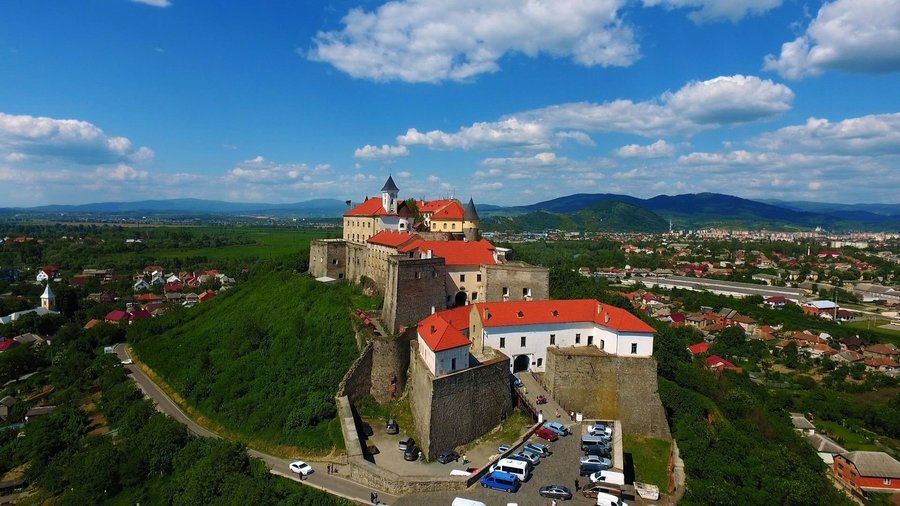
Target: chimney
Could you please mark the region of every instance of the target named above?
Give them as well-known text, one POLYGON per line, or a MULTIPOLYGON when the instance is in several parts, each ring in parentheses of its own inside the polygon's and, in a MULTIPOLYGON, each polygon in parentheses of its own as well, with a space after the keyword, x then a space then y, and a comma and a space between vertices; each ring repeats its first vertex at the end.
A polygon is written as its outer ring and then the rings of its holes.
POLYGON ((431 306, 431 314, 435 314, 435 306, 431 306))

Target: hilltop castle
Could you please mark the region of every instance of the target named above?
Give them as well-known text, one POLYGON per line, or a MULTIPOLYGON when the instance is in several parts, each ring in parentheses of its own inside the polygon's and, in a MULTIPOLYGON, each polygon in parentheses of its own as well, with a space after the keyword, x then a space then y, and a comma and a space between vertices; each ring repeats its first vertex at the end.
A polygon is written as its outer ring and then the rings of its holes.
POLYGON ((368 198, 344 213, 342 239, 312 241, 310 249, 310 274, 317 278, 344 279, 354 283, 366 283, 385 297, 383 320, 391 333, 413 325, 432 312, 479 302, 521 300, 540 300, 549 298, 549 274, 548 269, 506 260, 507 250, 493 246, 490 242, 481 238, 481 226, 473 199, 465 205, 455 199, 430 200, 399 200, 399 189, 390 176, 381 189, 381 196, 368 198))

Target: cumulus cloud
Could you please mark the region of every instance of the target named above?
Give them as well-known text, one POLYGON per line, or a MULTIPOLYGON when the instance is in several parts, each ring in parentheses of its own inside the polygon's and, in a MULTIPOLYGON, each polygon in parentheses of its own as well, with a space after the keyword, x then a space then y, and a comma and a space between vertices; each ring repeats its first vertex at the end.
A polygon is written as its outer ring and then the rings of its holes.
POLYGON ((440 130, 422 132, 414 128, 396 138, 398 145, 423 146, 436 150, 461 149, 525 148, 545 151, 570 138, 585 144, 593 144, 587 132, 607 133, 612 132, 627 133, 650 137, 666 135, 691 135, 703 130, 772 119, 791 109, 794 93, 787 86, 753 76, 733 75, 689 83, 675 92, 667 92, 654 99, 646 101, 617 100, 600 104, 582 102, 561 104, 513 114, 493 122, 479 122, 451 133, 440 130))
POLYGON ((814 153, 853 154, 865 155, 900 154, 900 112, 891 114, 871 115, 834 122, 825 119, 809 118, 805 124, 785 127, 773 132, 763 134, 747 143, 758 148, 774 151, 794 151, 814 153))
POLYGON ((27 157, 35 161, 43 159, 89 165, 132 161, 132 156, 138 161, 152 158, 152 150, 145 147, 135 150, 130 139, 119 136, 108 136, 98 127, 86 121, 70 119, 57 119, 24 115, 12 115, 0 112, 0 154, 8 158, 13 154, 21 159, 27 157))
POLYGON ((676 151, 675 147, 661 139, 651 144, 644 146, 645 145, 632 144, 624 146, 615 151, 618 156, 624 158, 658 158, 672 156, 676 151))
POLYGON ((533 57, 542 54, 568 58, 583 66, 628 66, 639 58, 639 49, 632 29, 624 23, 618 12, 625 4, 626 0, 497 0, 489 2, 478 0, 393 0, 370 12, 356 7, 343 18, 341 30, 319 32, 314 40, 314 46, 307 54, 310 59, 329 63, 353 77, 380 81, 437 82, 448 80, 461 81, 500 70, 499 60, 506 54, 518 53, 533 57))
POLYGON ((354 155, 355 158, 370 160, 389 159, 400 157, 404 157, 409 155, 409 150, 405 145, 395 146, 385 144, 380 147, 368 144, 363 147, 355 150, 354 155))
POLYGON ((135 3, 139 3, 155 7, 164 8, 168 7, 172 5, 170 0, 130 0, 135 3))
POLYGON ((668 9, 685 8, 691 9, 689 18, 699 24, 712 21, 723 20, 728 20, 735 22, 750 14, 759 14, 764 13, 781 5, 783 0, 643 0, 644 6, 662 6, 668 9))
POLYGON ((129 181, 146 179, 148 176, 148 172, 137 170, 130 166, 124 164, 120 164, 115 167, 110 168, 100 167, 95 170, 97 175, 107 180, 122 181, 129 181))
POLYGON ((861 73, 886 73, 900 70, 900 3, 895 0, 836 0, 824 4, 804 34, 792 41, 784 43, 779 56, 767 55, 764 62, 765 70, 774 71, 786 78, 795 79, 818 75, 827 70, 836 70, 861 73))
POLYGON ((267 185, 278 185, 308 182, 313 180, 314 175, 321 174, 328 174, 332 171, 329 165, 322 165, 310 166, 304 163, 294 164, 285 164, 272 162, 260 155, 252 159, 242 162, 230 170, 225 177, 225 181, 232 182, 241 181, 247 183, 267 185))

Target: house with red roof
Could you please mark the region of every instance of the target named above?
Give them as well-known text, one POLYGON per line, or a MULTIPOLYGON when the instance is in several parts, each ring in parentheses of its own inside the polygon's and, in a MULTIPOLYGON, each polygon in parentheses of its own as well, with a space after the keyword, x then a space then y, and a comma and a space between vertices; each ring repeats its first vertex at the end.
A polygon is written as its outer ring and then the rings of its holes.
POLYGON ((708 353, 709 349, 709 343, 705 342, 700 342, 702 343, 697 343, 688 347, 688 351, 690 352, 692 356, 696 356, 708 353))
POLYGON ((145 309, 141 309, 139 310, 133 311, 129 313, 128 318, 129 324, 141 319, 151 318, 152 316, 151 312, 145 309))
POLYGON ((109 323, 117 324, 129 321, 129 315, 126 311, 122 310, 114 310, 105 315, 105 321, 109 323))
POLYGON ((19 344, 16 340, 4 337, 0 339, 0 353, 4 352, 13 347, 19 344))
POLYGON ((490 348, 510 356, 512 372, 527 371, 544 372, 548 347, 594 347, 608 354, 631 357, 652 357, 655 329, 626 310, 601 303, 592 299, 576 299, 572 300, 552 300, 489 302, 476 304, 469 325, 475 356, 482 354, 484 348, 490 348))
POLYGON ((38 271, 36 278, 36 282, 45 282, 54 279, 58 276, 60 269, 60 265, 50 264, 41 267, 38 271))
POLYGON ((431 373, 436 377, 460 371, 469 368, 469 347, 471 343, 468 337, 470 314, 475 306, 465 306, 433 314, 419 322, 417 329, 418 348, 419 354, 431 373))
POLYGON ((893 360, 886 358, 869 358, 864 361, 865 367, 867 371, 884 373, 890 375, 894 375, 900 372, 900 364, 893 360))
POLYGON ((724 370, 727 370, 738 373, 742 372, 741 368, 736 366, 731 362, 713 354, 712 356, 708 357, 705 362, 708 369, 714 372, 720 372, 724 370))
POLYGON ((212 290, 207 290, 205 291, 199 295, 198 300, 199 303, 202 303, 212 299, 217 294, 212 290))

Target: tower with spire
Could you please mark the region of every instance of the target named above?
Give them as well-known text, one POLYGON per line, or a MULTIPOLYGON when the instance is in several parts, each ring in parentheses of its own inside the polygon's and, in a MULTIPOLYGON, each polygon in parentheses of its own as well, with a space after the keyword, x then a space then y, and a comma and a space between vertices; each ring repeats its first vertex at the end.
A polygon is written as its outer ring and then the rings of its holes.
POLYGON ((399 190, 390 174, 388 179, 385 183, 381 190, 382 202, 382 206, 387 212, 392 214, 397 213, 397 202, 399 190))
POLYGON ((473 199, 471 197, 465 208, 464 214, 463 227, 464 236, 467 241, 477 241, 481 239, 480 222, 473 199))
POLYGON ((55 296, 52 290, 50 288, 48 283, 45 287, 45 289, 40 298, 41 302, 41 307, 46 310, 51 311, 55 310, 56 301, 55 296))

